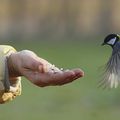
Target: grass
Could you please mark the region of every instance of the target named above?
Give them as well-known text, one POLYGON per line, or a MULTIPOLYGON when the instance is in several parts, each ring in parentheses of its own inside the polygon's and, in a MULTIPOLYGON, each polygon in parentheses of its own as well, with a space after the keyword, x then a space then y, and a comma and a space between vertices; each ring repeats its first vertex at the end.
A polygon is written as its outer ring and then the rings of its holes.
POLYGON ((26 43, 28 42, 22 42, 18 41, 18 43, 8 43, 19 50, 25 49, 29 49, 34 51, 40 56, 55 64, 56 66, 66 68, 74 68, 79 67, 85 71, 85 77, 70 84, 58 87, 53 87, 39 88, 29 83, 24 77, 22 82, 23 90, 22 95, 11 102, 0 106, 0 120, 6 120, 10 119, 15 120, 68 120, 108 120, 106 119, 113 120, 119 120, 120 116, 120 102, 119 88, 111 90, 104 90, 97 87, 97 83, 100 79, 101 69, 98 69, 105 64, 110 54, 111 50, 109 47, 100 47, 101 41, 95 41, 93 42, 85 41, 79 42, 81 41, 72 42, 74 41, 65 42, 67 41, 51 42, 32 42, 26 43))

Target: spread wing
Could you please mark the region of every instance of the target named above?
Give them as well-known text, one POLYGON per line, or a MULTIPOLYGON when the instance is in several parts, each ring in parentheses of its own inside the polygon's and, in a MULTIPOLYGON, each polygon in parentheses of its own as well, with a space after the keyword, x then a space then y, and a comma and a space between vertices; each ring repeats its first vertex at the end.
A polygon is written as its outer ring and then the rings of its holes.
POLYGON ((100 86, 108 87, 113 88, 113 87, 116 88, 120 82, 120 50, 116 52, 113 52, 109 60, 106 65, 105 70, 103 77, 103 79, 100 83, 100 86))

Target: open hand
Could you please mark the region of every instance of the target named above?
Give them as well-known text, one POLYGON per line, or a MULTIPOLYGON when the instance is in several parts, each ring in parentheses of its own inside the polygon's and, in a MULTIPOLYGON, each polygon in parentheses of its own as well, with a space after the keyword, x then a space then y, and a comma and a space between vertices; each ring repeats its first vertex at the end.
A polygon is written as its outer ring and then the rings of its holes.
POLYGON ((29 81, 38 86, 41 87, 47 86, 62 85, 69 83, 79 78, 84 76, 84 72, 81 69, 65 70, 64 71, 56 67, 44 59, 41 58, 37 56, 34 52, 28 50, 24 50, 19 52, 13 53, 8 57, 8 63, 9 75, 12 81, 12 78, 22 76, 26 77, 29 81))

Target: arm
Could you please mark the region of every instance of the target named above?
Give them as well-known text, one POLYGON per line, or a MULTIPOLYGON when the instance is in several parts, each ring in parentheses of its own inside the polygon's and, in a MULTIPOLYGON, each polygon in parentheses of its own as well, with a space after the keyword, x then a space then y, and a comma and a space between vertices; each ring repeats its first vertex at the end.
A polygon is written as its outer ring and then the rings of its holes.
POLYGON ((71 82, 83 76, 84 76, 84 74, 82 70, 78 69, 69 70, 63 71, 53 65, 44 59, 43 59, 39 57, 33 52, 28 50, 24 50, 19 52, 16 52, 16 50, 10 46, 4 46, 0 45, 0 86, 0 103, 4 103, 11 100, 15 98, 16 96, 21 94, 21 76, 23 76, 27 78, 30 82, 37 86, 42 87, 48 86, 63 85, 71 82))

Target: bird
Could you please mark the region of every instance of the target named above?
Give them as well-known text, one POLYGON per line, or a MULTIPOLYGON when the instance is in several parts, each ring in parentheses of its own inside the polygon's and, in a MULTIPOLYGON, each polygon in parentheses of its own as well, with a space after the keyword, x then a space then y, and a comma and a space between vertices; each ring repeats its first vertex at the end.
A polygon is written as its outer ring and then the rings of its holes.
POLYGON ((102 46, 105 45, 107 45, 111 47, 112 49, 112 53, 105 66, 105 69, 102 80, 100 83, 100 87, 102 84, 102 86, 112 88, 117 88, 120 83, 120 35, 118 34, 110 34, 106 36, 103 43, 102 42, 102 46))

